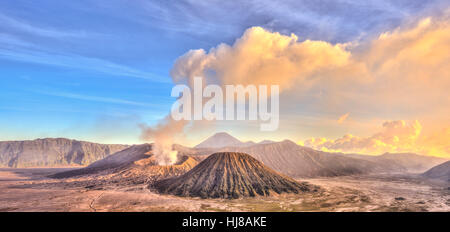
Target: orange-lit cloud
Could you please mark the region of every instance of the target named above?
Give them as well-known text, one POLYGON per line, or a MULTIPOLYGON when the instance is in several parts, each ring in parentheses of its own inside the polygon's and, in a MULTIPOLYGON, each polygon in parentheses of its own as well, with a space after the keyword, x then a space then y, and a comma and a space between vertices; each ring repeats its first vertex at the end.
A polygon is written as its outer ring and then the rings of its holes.
POLYGON ((333 152, 358 153, 376 155, 388 152, 410 152, 425 155, 444 157, 449 157, 450 153, 450 145, 448 141, 450 137, 450 128, 448 128, 428 136, 422 134, 422 126, 417 120, 407 123, 401 119, 396 121, 386 121, 382 126, 382 130, 369 137, 360 137, 349 134, 347 134, 340 138, 334 140, 325 138, 311 138, 301 142, 304 145, 319 150, 333 152))
POLYGON ((292 87, 293 81, 304 80, 320 75, 329 74, 337 69, 345 69, 352 64, 350 53, 345 50, 345 46, 341 44, 334 45, 323 41, 314 41, 308 40, 300 42, 295 34, 288 36, 266 30, 260 27, 253 27, 246 30, 242 37, 236 40, 232 46, 221 44, 207 52, 202 49, 190 51, 177 60, 171 72, 172 77, 175 83, 186 81, 191 82, 193 77, 200 76, 208 80, 218 81, 222 84, 241 84, 245 85, 252 84, 256 85, 263 84, 269 85, 278 84, 284 89, 292 87))
POLYGON ((407 124, 404 120, 399 120, 397 121, 388 121, 384 122, 382 131, 369 137, 360 137, 349 134, 347 134, 340 138, 333 140, 322 138, 312 138, 304 141, 304 145, 320 150, 326 151, 345 152, 352 152, 368 154, 378 154, 386 152, 416 152, 415 148, 416 142, 421 132, 422 128, 421 124, 417 121, 414 121, 407 124))
POLYGON ((418 142, 420 146, 421 153, 436 156, 438 156, 450 158, 450 127, 449 127, 439 130, 435 131, 431 134, 426 136, 422 136, 420 137, 418 142))
MULTIPOLYGON (((190 82, 194 76, 201 76, 210 82, 224 84, 279 84, 283 93, 288 93, 280 97, 281 104, 294 106, 288 112, 290 118, 296 115, 295 109, 325 109, 336 112, 352 112, 352 120, 357 124, 361 117, 367 119, 394 118, 417 118, 421 122, 390 121, 385 123, 381 132, 368 137, 362 137, 349 134, 335 140, 324 138, 309 139, 304 144, 323 150, 378 154, 384 152, 411 152, 450 157, 450 138, 448 130, 422 132, 422 124, 431 130, 435 128, 450 128, 450 65, 450 11, 446 10, 442 15, 409 22, 391 31, 386 32, 365 41, 357 41, 344 44, 333 44, 323 41, 299 41, 297 35, 284 35, 257 27, 250 28, 231 45, 221 44, 207 51, 202 49, 190 51, 178 59, 170 73, 175 83, 190 82)), ((346 121, 349 114, 340 115, 336 113, 333 117, 338 118, 339 125, 346 121)), ((308 114, 320 117, 317 112, 300 112, 304 115, 308 114)), ((359 130, 348 125, 345 130, 359 130)), ((283 111, 279 118, 283 120, 283 111)), ((327 131, 322 132, 326 136, 327 131)))
POLYGON ((328 97, 323 97, 313 104, 342 104, 335 107, 348 106, 352 103, 374 107, 394 107, 420 109, 429 111, 433 107, 445 105, 450 107, 450 98, 447 92, 450 85, 450 24, 447 16, 440 19, 427 18, 410 25, 406 25, 389 32, 384 33, 372 40, 342 44, 333 44, 322 41, 298 41, 298 37, 293 34, 287 36, 258 27, 249 28, 233 45, 221 44, 213 48, 208 52, 202 49, 192 50, 177 59, 171 71, 171 75, 175 83, 186 82, 190 83, 193 77, 200 76, 214 83, 229 84, 268 84, 279 84, 282 92, 288 90, 300 96, 309 91, 316 92, 318 96, 326 92, 328 97))
POLYGON ((350 113, 347 113, 339 117, 338 122, 340 124, 341 124, 348 118, 349 114, 350 113))
POLYGON ((420 21, 414 26, 404 29, 400 28, 393 31, 384 33, 375 40, 370 43, 370 48, 361 55, 363 60, 373 77, 375 86, 372 91, 379 100, 389 100, 384 103, 391 104, 409 104, 413 106, 435 106, 434 104, 439 103, 440 107, 450 105, 450 98, 447 90, 450 86, 450 22, 447 17, 442 20, 427 18, 420 21))

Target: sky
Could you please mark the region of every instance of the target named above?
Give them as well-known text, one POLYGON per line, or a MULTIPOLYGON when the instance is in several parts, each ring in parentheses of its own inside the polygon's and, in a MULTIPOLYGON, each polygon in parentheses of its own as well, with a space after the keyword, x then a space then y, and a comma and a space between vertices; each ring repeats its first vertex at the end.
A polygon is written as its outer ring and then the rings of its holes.
POLYGON ((188 128, 180 143, 193 145, 217 131, 226 131, 243 140, 288 139, 322 150, 376 154, 384 152, 411 152, 450 157, 450 100, 447 91, 449 84, 449 2, 440 0, 368 1, 343 0, 333 1, 169 1, 120 0, 98 1, 17 0, 0 2, 0 140, 21 140, 48 137, 64 137, 103 143, 143 143, 140 125, 155 125, 167 115, 175 99, 169 96, 177 79, 189 79, 191 73, 198 73, 210 78, 218 78, 224 83, 281 84, 280 128, 277 132, 261 133, 253 123, 221 122, 188 128), (189 62, 196 59, 202 61, 205 66, 193 67, 189 62), (210 69, 216 73, 214 77, 207 76, 210 69), (260 52, 252 52, 251 48, 258 48, 260 52))

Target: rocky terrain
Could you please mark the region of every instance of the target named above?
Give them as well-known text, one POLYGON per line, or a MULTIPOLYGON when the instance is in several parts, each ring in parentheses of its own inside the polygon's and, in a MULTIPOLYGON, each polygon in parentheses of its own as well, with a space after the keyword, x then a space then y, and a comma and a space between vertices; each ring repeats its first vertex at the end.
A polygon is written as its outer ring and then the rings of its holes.
POLYGON ((441 164, 434 167, 422 174, 423 176, 428 178, 441 180, 443 181, 450 182, 450 161, 448 161, 446 162, 441 164))
POLYGON ((168 193, 180 196, 185 196, 207 198, 233 198, 261 196, 268 196, 273 194, 288 193, 299 193, 313 191, 317 188, 305 183, 299 183, 288 177, 281 175, 267 167, 257 160, 249 155, 244 153, 226 152, 213 154, 185 174, 175 178, 163 179, 151 185, 161 193, 168 193))
MULTIPOLYGON (((62 211, 101 212, 112 211, 116 212, 167 211, 211 211, 215 212, 228 211, 238 212, 245 211, 338 211, 355 212, 393 211, 397 212, 412 211, 450 211, 450 192, 448 185, 443 185, 417 175, 399 175, 387 174, 329 177, 300 179, 313 185, 321 186, 319 191, 305 192, 301 194, 280 194, 232 199, 214 198, 182 197, 166 194, 160 194, 143 184, 136 184, 121 188, 116 187, 113 182, 95 186, 88 183, 81 183, 82 179, 51 179, 46 177, 50 174, 63 171, 65 169, 53 168, 2 168, 0 172, 0 212, 7 211, 62 211)), ((95 179, 90 174, 82 178, 95 179)))
POLYGON ((123 145, 99 144, 95 143, 73 140, 62 138, 47 138, 45 139, 41 139, 22 141, 6 141, 0 142, 0 167, 12 167, 16 168, 25 167, 44 167, 67 166, 74 166, 87 165, 91 163, 104 158, 109 155, 124 149, 129 146, 123 145))

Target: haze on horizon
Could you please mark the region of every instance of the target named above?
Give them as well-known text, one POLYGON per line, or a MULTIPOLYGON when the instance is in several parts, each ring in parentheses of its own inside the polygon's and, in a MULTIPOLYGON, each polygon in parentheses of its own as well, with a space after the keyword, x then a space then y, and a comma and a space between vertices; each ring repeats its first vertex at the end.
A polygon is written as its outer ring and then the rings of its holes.
POLYGON ((186 136, 179 137, 177 143, 194 145, 218 131, 226 131, 243 141, 280 140, 289 139, 318 150, 372 154, 388 152, 411 152, 450 158, 450 32, 450 4, 446 1, 326 1, 321 4, 312 4, 305 1, 284 1, 273 5, 272 1, 243 1, 234 3, 185 1, 171 2, 136 1, 131 4, 127 1, 116 0, 105 3, 88 0, 66 2, 46 0, 38 2, 20 1, 0 3, 0 64, 2 76, 0 80, 0 140, 18 140, 48 137, 65 137, 103 143, 142 143, 139 124, 156 125, 169 111, 174 99, 169 96, 174 84, 184 82, 199 74, 209 81, 225 84, 279 84, 281 88, 280 103, 280 126, 278 131, 261 133, 257 123, 236 121, 194 124, 185 128, 186 136))

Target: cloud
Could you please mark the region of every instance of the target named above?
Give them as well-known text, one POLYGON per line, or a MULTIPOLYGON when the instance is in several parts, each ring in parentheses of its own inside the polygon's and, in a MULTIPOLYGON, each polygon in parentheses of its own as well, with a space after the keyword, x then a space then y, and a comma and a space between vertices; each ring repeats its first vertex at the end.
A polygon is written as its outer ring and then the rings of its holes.
MULTIPOLYGON (((448 92, 450 88, 450 52, 450 10, 444 10, 440 14, 406 22, 399 27, 367 40, 333 44, 325 41, 309 40, 300 41, 296 34, 285 35, 259 27, 248 28, 232 45, 220 44, 207 51, 202 49, 192 50, 177 59, 171 71, 171 75, 175 83, 191 83, 194 76, 203 76, 209 83, 234 84, 279 84, 283 93, 280 97, 280 103, 290 109, 281 111, 280 120, 284 117, 305 114, 305 108, 320 118, 320 112, 334 113, 334 117, 338 117, 337 112, 352 112, 352 121, 373 121, 382 118, 417 118, 429 128, 449 128, 450 98, 448 92)), ((414 152, 445 156, 450 156, 447 151, 450 141, 438 140, 438 136, 431 136, 435 131, 422 132, 422 124, 417 121, 406 122, 401 121, 389 121, 384 124, 381 132, 368 137, 362 137, 349 134, 338 139, 316 138, 308 141, 310 146, 324 150, 367 153, 374 154, 385 152, 414 152), (430 144, 436 144, 438 151, 434 151, 430 144)), ((348 116, 342 115, 341 122, 348 116)))
POLYGON ((421 146, 422 153, 431 155, 435 156, 439 156, 449 158, 450 156, 450 145, 449 141, 450 135, 450 127, 447 126, 449 125, 442 125, 448 127, 444 128, 434 131, 429 135, 425 135, 419 138, 419 143, 422 147, 421 146))
POLYGON ((20 39, 13 35, 6 34, 2 33, 0 33, 0 46, 3 47, 30 47, 34 46, 30 43, 20 39))
MULTIPOLYGON (((290 90, 300 97, 308 96, 318 96, 307 104, 313 104, 323 107, 333 107, 348 111, 350 106, 380 110, 396 108, 400 110, 407 109, 432 111, 438 105, 450 106, 450 100, 447 91, 450 86, 450 52, 450 17, 447 12, 445 16, 423 19, 413 23, 408 23, 394 30, 382 33, 380 36, 368 41, 332 44, 324 41, 308 40, 300 41, 295 34, 285 35, 258 27, 249 28, 232 45, 220 44, 212 48, 208 52, 202 49, 191 50, 177 59, 171 71, 171 75, 175 83, 186 82, 191 83, 194 76, 202 76, 209 82, 218 82, 222 84, 267 84, 279 84, 282 91, 290 90)), ((299 98, 294 99, 297 103, 299 98)))
POLYGON ((376 79, 379 88, 389 88, 396 87, 397 91, 393 92, 376 89, 381 93, 389 97, 414 92, 415 98, 423 103, 427 103, 438 94, 442 95, 446 88, 450 87, 450 69, 450 55, 448 52, 450 49, 450 21, 448 16, 441 19, 434 19, 429 17, 421 20, 414 25, 381 34, 378 38, 370 43, 370 48, 361 56, 376 79))
POLYGON ((33 49, 0 49, 0 59, 5 59, 23 62, 63 67, 97 72, 117 76, 122 76, 146 79, 149 80, 162 83, 166 83, 171 82, 167 78, 155 75, 155 74, 139 70, 126 66, 101 59, 70 54, 59 54, 37 51, 33 49))
POLYGON ((348 118, 349 114, 350 113, 347 113, 339 117, 338 122, 340 124, 341 124, 348 118))
POLYGON ((263 84, 270 85, 279 84, 281 89, 287 89, 292 87, 294 82, 303 81, 314 78, 320 75, 327 75, 338 70, 352 69, 354 64, 351 60, 351 55, 342 44, 333 45, 323 41, 313 41, 307 40, 299 43, 297 35, 292 34, 288 36, 275 32, 271 32, 260 27, 253 27, 246 30, 242 36, 232 46, 221 44, 207 52, 202 49, 190 51, 178 58, 171 71, 171 75, 175 83, 187 82, 192 83, 194 77, 199 76, 204 77, 207 82, 218 82, 222 84, 241 84, 246 85, 251 84, 256 85, 263 84))
POLYGON ((322 138, 312 138, 304 141, 304 145, 320 150, 338 152, 351 152, 367 154, 378 154, 386 152, 418 152, 422 150, 417 148, 417 142, 422 130, 422 125, 417 120, 407 123, 401 119, 396 121, 387 121, 382 124, 382 129, 380 132, 368 137, 360 137, 349 134, 347 134, 340 138, 333 140, 322 138))
MULTIPOLYGON (((145 1, 140 1, 135 4, 135 8, 138 13, 133 14, 130 20, 134 20, 146 25, 170 31, 181 32, 203 39, 207 37, 217 40, 230 39, 236 36, 250 26, 258 26, 285 33, 297 33, 301 38, 318 39, 336 42, 352 41, 377 32, 382 28, 392 28, 399 24, 402 19, 436 5, 444 0, 432 1, 423 1, 413 0, 405 2, 401 1, 394 2, 387 0, 368 1, 346 0, 327 0, 321 1, 320 6, 334 6, 332 7, 318 7, 317 3, 305 0, 285 1, 276 2, 269 0, 223 1, 216 0, 202 1, 180 0, 175 2, 145 1), (142 10, 145 17, 139 17, 142 10)), ((123 7, 117 7, 117 11, 123 14, 123 7)))
POLYGON ((80 100, 91 101, 105 103, 121 104, 125 105, 140 106, 145 106, 149 107, 149 106, 153 107, 158 106, 158 105, 146 103, 127 100, 115 98, 106 97, 94 96, 79 94, 64 92, 50 92, 38 91, 38 93, 53 96, 61 97, 80 100))
MULTIPOLYGON (((128 65, 120 64, 100 57, 104 57, 104 54, 99 54, 92 56, 98 49, 90 50, 89 55, 81 54, 83 49, 93 46, 97 48, 98 40, 107 43, 111 42, 110 35, 98 33, 92 31, 72 29, 73 30, 59 29, 42 23, 38 24, 32 21, 8 16, 0 13, 0 20, 2 23, 0 29, 0 59, 68 68, 91 71, 116 76, 122 76, 146 79, 154 82, 167 83, 171 82, 164 76, 159 76, 153 73, 135 68, 128 65), (82 49, 77 49, 76 46, 83 44, 82 49), (64 40, 64 47, 59 43, 64 40), (56 40, 61 39, 61 41, 56 40)), ((67 25, 69 28, 74 25, 67 25)))
POLYGON ((227 84, 268 84, 279 84, 282 91, 290 91, 289 99, 281 99, 286 105, 291 102, 315 105, 318 108, 326 108, 349 111, 356 106, 359 111, 378 111, 378 114, 395 111, 432 112, 444 106, 450 109, 450 99, 447 92, 450 87, 450 52, 450 12, 440 17, 428 17, 386 32, 368 41, 359 41, 342 44, 333 44, 322 41, 308 40, 300 41, 295 34, 285 35, 258 27, 249 28, 232 45, 220 44, 207 51, 202 49, 191 50, 177 59, 171 71, 171 75, 175 83, 186 82, 191 83, 194 76, 202 76, 209 82, 227 84))
POLYGON ((423 133, 423 128, 419 121, 415 120, 408 123, 403 120, 387 121, 382 124, 382 130, 368 137, 361 137, 347 134, 338 139, 316 138, 311 138, 300 142, 306 146, 323 151, 334 152, 357 153, 376 155, 387 152, 411 152, 426 155, 442 157, 450 157, 450 145, 449 141, 450 135, 450 127, 447 127, 433 132, 427 135, 423 133))
POLYGON ((86 37, 88 34, 84 31, 72 31, 60 30, 52 28, 46 28, 41 26, 37 26, 24 21, 20 20, 4 15, 0 14, 0 22, 1 20, 4 28, 6 26, 13 29, 22 31, 36 35, 46 37, 58 38, 77 37, 86 37))

